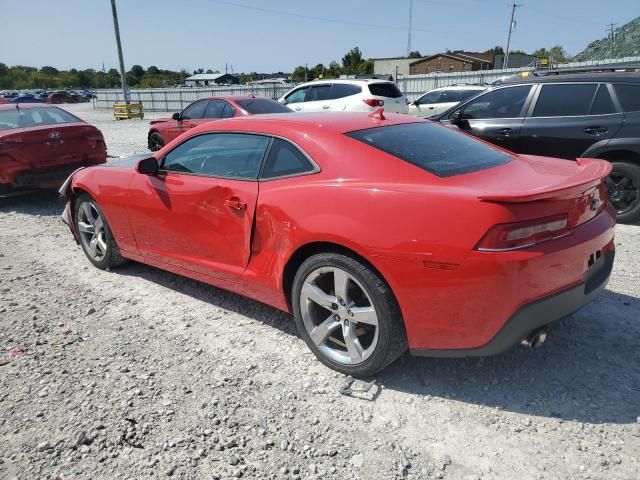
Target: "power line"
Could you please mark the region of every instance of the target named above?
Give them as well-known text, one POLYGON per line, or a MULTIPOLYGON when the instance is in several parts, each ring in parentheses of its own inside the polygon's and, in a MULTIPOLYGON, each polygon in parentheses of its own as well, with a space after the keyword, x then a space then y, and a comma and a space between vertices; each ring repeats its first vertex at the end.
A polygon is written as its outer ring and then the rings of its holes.
POLYGON ((614 44, 615 34, 614 29, 617 24, 618 23, 610 23, 606 25, 609 27, 607 28, 610 38, 610 58, 614 58, 614 44))
MULTIPOLYGON (((383 29, 388 29, 405 30, 406 27, 384 25, 378 24, 373 24, 343 20, 300 14, 278 10, 270 9, 247 5, 225 0, 209 0, 209 1, 220 4, 257 11, 274 14, 282 15, 310 20, 320 21, 358 26, 370 28, 383 29)), ((416 31, 426 32, 429 30, 421 29, 413 29, 416 31)))
POLYGON ((523 6, 516 4, 515 1, 512 5, 511 19, 510 20, 508 37, 507 46, 505 54, 503 68, 508 68, 509 53, 511 38, 513 27, 515 23, 515 12, 518 7, 523 6))

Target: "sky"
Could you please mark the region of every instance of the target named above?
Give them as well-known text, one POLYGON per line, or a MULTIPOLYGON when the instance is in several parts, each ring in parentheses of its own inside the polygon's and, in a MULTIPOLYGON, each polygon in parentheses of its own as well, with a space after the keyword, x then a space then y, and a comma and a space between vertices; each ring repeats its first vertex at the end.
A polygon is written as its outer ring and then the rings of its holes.
MULTIPOLYGON (((126 69, 135 64, 175 70, 201 68, 225 71, 225 63, 232 72, 290 72, 298 65, 338 62, 349 49, 357 45, 367 58, 402 56, 407 52, 410 0, 116 0, 126 69)), ((0 0, 0 62, 10 65, 53 66, 59 69, 117 67, 117 56, 110 0, 0 0)), ((516 25, 510 48, 529 51, 560 44, 571 54, 579 53, 589 42, 606 36, 607 23, 617 23, 619 27, 640 15, 640 0, 517 0, 521 6, 516 10, 516 25)), ((512 3, 507 0, 413 0, 412 49, 428 54, 449 50, 483 51, 497 45, 506 45, 512 3)))

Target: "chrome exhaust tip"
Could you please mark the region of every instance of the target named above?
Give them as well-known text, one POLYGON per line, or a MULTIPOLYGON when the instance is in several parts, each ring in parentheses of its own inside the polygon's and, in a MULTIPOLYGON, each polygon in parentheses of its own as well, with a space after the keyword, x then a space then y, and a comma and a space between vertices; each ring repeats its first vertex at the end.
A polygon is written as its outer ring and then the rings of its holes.
POLYGON ((543 327, 533 331, 526 337, 521 341, 521 345, 527 347, 531 350, 535 350, 539 348, 543 345, 546 340, 547 334, 547 329, 543 327))

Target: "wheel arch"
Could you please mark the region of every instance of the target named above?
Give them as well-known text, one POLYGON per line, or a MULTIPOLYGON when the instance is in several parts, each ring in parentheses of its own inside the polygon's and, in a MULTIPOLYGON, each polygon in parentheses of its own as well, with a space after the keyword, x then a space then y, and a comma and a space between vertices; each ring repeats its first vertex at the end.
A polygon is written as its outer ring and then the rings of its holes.
POLYGON ((295 276, 298 270, 305 260, 316 254, 323 253, 335 253, 344 255, 352 258, 362 263, 376 273, 388 287, 396 302, 399 305, 392 288, 383 274, 374 264, 361 254, 351 248, 344 245, 333 242, 325 241, 315 241, 300 246, 292 253, 284 267, 282 277, 282 289, 289 309, 292 309, 292 289, 295 276))
POLYGON ((610 162, 617 161, 625 161, 640 165, 640 152, 628 149, 620 148, 605 151, 598 154, 598 158, 606 160, 610 162))

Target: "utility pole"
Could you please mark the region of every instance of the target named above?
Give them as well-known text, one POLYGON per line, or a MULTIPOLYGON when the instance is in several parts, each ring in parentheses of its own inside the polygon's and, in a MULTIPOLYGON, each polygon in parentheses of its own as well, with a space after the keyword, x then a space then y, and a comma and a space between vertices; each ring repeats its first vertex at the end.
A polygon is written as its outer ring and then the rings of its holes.
POLYGON ((407 52, 407 58, 410 55, 412 47, 411 42, 412 44, 412 18, 413 0, 409 0, 409 24, 408 31, 407 52))
POLYGON ((517 8, 521 6, 514 2, 512 5, 511 19, 510 20, 508 37, 507 46, 505 53, 503 68, 508 68, 509 52, 512 32, 515 20, 515 12, 517 8))
POLYGON ((612 23, 608 24, 608 30, 610 38, 610 58, 614 58, 614 37, 615 33, 614 32, 614 27, 618 24, 616 23, 612 23))
POLYGON ((122 50, 120 37, 118 20, 116 7, 115 0, 111 0, 112 12, 118 53, 121 79, 121 83, 126 104, 130 104, 130 97, 127 86, 126 81, 126 74, 125 70, 122 50))

